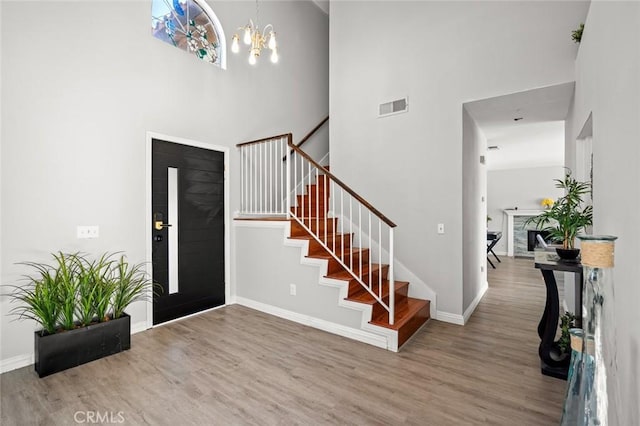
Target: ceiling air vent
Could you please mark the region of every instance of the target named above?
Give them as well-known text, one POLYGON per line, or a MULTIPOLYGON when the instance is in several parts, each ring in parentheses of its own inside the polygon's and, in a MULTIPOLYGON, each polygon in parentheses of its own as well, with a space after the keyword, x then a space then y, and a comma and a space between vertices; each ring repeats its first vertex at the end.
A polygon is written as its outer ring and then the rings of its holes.
POLYGON ((407 97, 400 99, 381 104, 379 106, 379 112, 378 116, 381 117, 407 112, 408 108, 408 98, 407 97))

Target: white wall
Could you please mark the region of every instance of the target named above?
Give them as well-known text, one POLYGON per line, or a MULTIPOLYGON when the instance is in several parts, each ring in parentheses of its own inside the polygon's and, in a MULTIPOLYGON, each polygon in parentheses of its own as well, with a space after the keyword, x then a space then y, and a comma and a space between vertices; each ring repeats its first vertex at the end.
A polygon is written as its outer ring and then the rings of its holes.
POLYGON ((606 2, 594 1, 591 5, 576 63, 576 89, 573 108, 569 117, 566 157, 568 165, 575 161, 575 140, 591 112, 593 117, 594 180, 593 184, 594 234, 609 234, 617 236, 615 260, 615 324, 609 324, 606 333, 614 333, 617 341, 617 360, 608 359, 612 364, 617 362, 618 376, 610 381, 609 425, 636 425, 640 416, 640 383, 638 379, 640 375, 640 287, 637 280, 640 275, 640 224, 637 217, 640 207, 640 170, 637 165, 640 160, 640 40, 640 2, 606 2))
MULTIPOLYGON (((327 122, 318 129, 315 134, 305 142, 300 148, 313 159, 318 162, 321 162, 321 165, 329 165, 329 122, 327 122)), ((293 143, 298 144, 301 138, 306 135, 300 135, 300 137, 294 139, 293 143)))
POLYGON ((503 170, 490 170, 487 174, 487 213, 492 219, 488 224, 488 229, 494 231, 503 231, 503 237, 496 245, 494 249, 495 253, 506 253, 507 249, 506 239, 507 235, 507 220, 502 210, 509 208, 528 209, 534 210, 541 209, 540 201, 544 198, 551 198, 555 200, 564 195, 563 191, 555 187, 554 179, 563 179, 566 170, 561 166, 552 166, 550 167, 543 167, 503 170))
MULTIPOLYGON (((239 209, 239 176, 236 143, 291 131, 298 140, 328 114, 328 17, 311 2, 271 2, 261 5, 261 22, 271 22, 278 32, 281 57, 276 67, 264 58, 254 69, 247 64, 246 55, 229 56, 227 71, 205 63, 180 50, 151 37, 149 1, 24 2, 2 2, 2 133, 1 250, 2 284, 12 284, 24 270, 14 264, 23 260, 46 261, 49 253, 58 250, 98 252, 123 250, 133 262, 145 261, 146 236, 145 179, 145 133, 151 131, 231 147, 229 170, 231 211, 239 209), (75 235, 78 224, 100 225, 99 240, 76 240, 75 235)), ((6 364, 33 353, 33 322, 11 322, 5 315, 9 307, 5 298, 0 302, 2 341, 0 357, 6 364)), ((254 2, 209 2, 224 27, 228 42, 238 27, 256 13, 254 2)), ((146 322, 145 306, 132 307, 133 323, 146 322)), ((237 262, 232 248, 232 265, 237 262)))
POLYGON ((486 252, 487 178, 486 165, 481 163, 480 156, 486 156, 487 139, 467 110, 463 107, 463 220, 462 227, 466 242, 463 246, 463 311, 467 311, 472 302, 481 296, 482 292, 487 288, 486 252))
POLYGON ((332 3, 330 15, 330 94, 332 171, 397 224, 397 258, 438 293, 438 310, 460 315, 463 311, 462 289, 463 275, 463 181, 462 104, 469 101, 572 81, 576 48, 570 40, 570 32, 584 19, 588 5, 582 2, 358 2, 341 1, 332 3), (409 113, 383 118, 376 118, 378 104, 409 95, 409 113), (445 223, 445 235, 437 235, 437 223, 445 223))
POLYGON ((250 221, 237 221, 233 224, 236 229, 236 247, 246 261, 251 267, 238 268, 236 277, 237 289, 237 297, 257 302, 288 311, 356 329, 360 329, 362 317, 361 311, 339 307, 339 289, 319 284, 320 269, 317 265, 301 265, 302 248, 283 244, 284 226, 269 227, 250 221), (290 284, 296 284, 296 296, 290 295, 290 284))

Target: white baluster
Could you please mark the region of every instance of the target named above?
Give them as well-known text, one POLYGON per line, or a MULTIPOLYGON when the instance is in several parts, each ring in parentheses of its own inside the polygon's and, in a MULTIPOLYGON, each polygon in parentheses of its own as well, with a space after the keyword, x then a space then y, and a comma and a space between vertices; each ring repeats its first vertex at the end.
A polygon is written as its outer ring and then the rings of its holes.
POLYGON ((287 216, 289 216, 288 211, 290 204, 290 185, 291 163, 290 149, 289 149, 288 145, 285 145, 286 151, 286 189, 285 187, 286 193, 286 204, 282 210, 287 216))
MULTIPOLYGON (((350 194, 349 197, 349 239, 350 245, 349 243, 350 253, 350 269, 353 270, 353 243, 352 239, 353 235, 353 215, 352 202, 353 198, 350 194)), ((362 252, 361 251, 360 254, 360 258, 362 254, 362 252)))
POLYGON ((308 208, 308 217, 309 229, 312 229, 312 209, 310 192, 311 188, 311 164, 307 159, 307 183, 306 192, 308 208))
POLYGON ((378 248, 379 253, 378 272, 378 282, 379 286, 378 291, 379 297, 382 298, 382 274, 383 276, 382 269, 382 236, 381 225, 382 223, 380 218, 378 218, 378 240, 379 250, 378 248))
MULTIPOLYGON (((325 205, 325 210, 328 210, 328 206, 327 187, 327 181, 328 177, 325 173, 323 181, 323 202, 325 205)), ((327 224, 328 212, 325 211, 324 220, 324 241, 326 245, 327 243, 327 224)))
MULTIPOLYGON (((358 243, 361 248, 363 248, 362 231, 362 205, 359 201, 358 204, 358 224, 359 234, 358 243)), ((362 278, 362 257, 360 257, 359 266, 359 276, 361 280, 362 278)))
MULTIPOLYGON (((368 286, 371 291, 372 287, 372 256, 369 256, 369 260, 368 263, 369 267, 368 280, 368 286)), ((372 241, 371 234, 371 213, 369 210, 368 217, 368 230, 369 242, 368 246, 370 250, 372 248, 371 241, 372 241)))
POLYGON ((344 190, 341 186, 340 208, 341 210, 340 214, 341 244, 341 252, 340 256, 342 261, 344 261, 344 217, 345 219, 344 212, 344 190))
POLYGON ((395 316, 395 290, 394 267, 394 237, 393 228, 389 226, 389 284, 390 288, 389 303, 389 324, 392 325, 394 324, 395 316))
POLYGON ((332 226, 333 242, 332 244, 333 246, 332 250, 334 254, 336 250, 336 245, 335 247, 336 241, 336 233, 337 227, 335 221, 336 217, 335 202, 336 195, 335 190, 335 185, 332 179, 331 183, 331 187, 330 191, 332 195, 332 220, 334 221, 334 225, 332 226))

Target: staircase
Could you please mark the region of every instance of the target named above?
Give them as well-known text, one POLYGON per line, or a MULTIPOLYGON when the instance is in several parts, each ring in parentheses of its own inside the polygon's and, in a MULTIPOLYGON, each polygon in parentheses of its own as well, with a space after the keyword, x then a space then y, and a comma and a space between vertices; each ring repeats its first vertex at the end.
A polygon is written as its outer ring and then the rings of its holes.
POLYGON ((328 218, 330 185, 325 184, 326 175, 318 175, 316 182, 306 186, 305 194, 297 196, 296 205, 290 209, 292 214, 290 239, 309 240, 307 258, 324 259, 328 261, 326 278, 343 281, 349 286, 346 300, 371 306, 369 324, 387 329, 397 333, 397 348, 399 348, 424 325, 430 317, 430 301, 408 297, 409 281, 394 281, 395 311, 395 320, 391 326, 389 319, 389 313, 383 306, 338 260, 336 256, 344 263, 353 266, 353 270, 366 284, 370 284, 374 294, 388 304, 390 288, 388 277, 389 264, 370 263, 370 248, 354 247, 352 243, 354 239, 353 233, 340 233, 339 218, 328 218), (335 256, 320 243, 322 242, 334 251, 335 256), (319 241, 311 233, 320 236, 319 241), (310 210, 302 206, 311 206, 310 210))
POLYGON ((388 349, 396 351, 430 319, 430 301, 409 297, 409 283, 394 279, 394 229, 396 225, 324 167, 316 162, 292 142, 291 133, 239 144, 241 169, 241 214, 246 216, 271 217, 278 215, 291 222, 289 239, 306 242, 306 257, 326 262, 326 274, 320 281, 341 287, 345 305, 363 311, 362 329, 385 337, 388 349))

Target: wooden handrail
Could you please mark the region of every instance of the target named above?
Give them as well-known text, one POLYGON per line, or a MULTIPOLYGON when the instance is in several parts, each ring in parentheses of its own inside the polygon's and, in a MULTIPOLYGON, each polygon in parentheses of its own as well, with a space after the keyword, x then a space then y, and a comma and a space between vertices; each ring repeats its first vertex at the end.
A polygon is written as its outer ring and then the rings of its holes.
POLYGON ((236 147, 239 147, 263 142, 286 137, 289 137, 289 140, 291 140, 292 133, 286 133, 284 134, 278 135, 260 139, 241 143, 237 144, 236 147))
POLYGON ((307 154, 290 141, 289 144, 293 151, 300 155, 325 174, 330 177, 330 179, 336 182, 341 188, 345 190, 381 220, 387 224, 391 228, 398 226, 379 211, 363 198, 345 184, 329 171, 315 161, 307 154))
MULTIPOLYGON (((329 120, 329 116, 327 116, 317 125, 305 136, 302 139, 299 143, 294 146, 299 147, 301 146, 308 140, 329 120)), ((282 161, 286 161, 286 156, 284 156, 282 160, 282 161)), ((294 150, 292 149, 290 153, 293 154, 294 150)))

